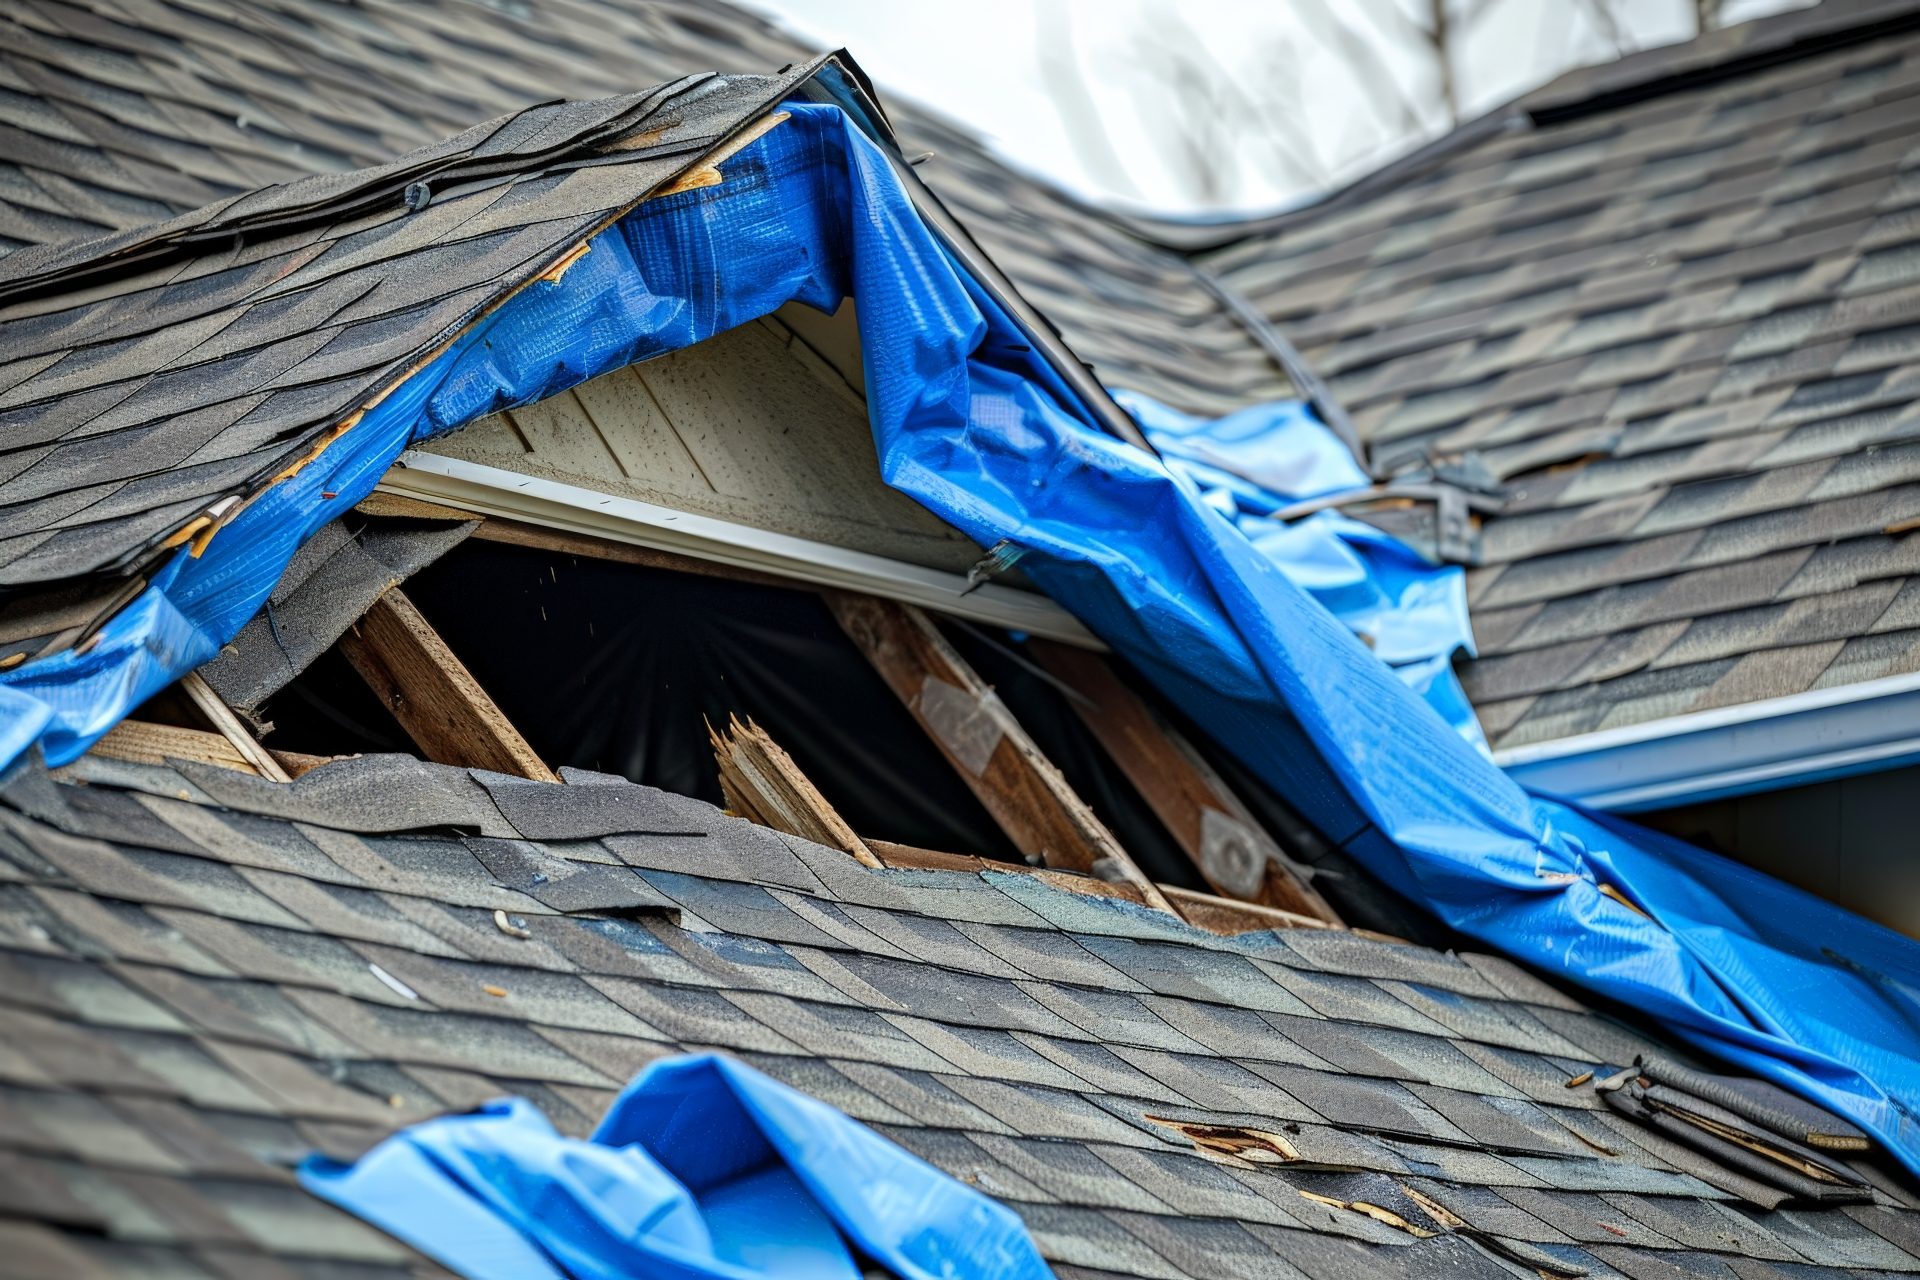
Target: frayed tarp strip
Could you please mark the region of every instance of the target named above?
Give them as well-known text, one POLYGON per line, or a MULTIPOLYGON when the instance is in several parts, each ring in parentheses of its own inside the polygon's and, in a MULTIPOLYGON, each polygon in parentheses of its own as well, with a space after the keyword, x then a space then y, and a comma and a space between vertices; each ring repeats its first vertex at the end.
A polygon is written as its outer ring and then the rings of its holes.
POLYGON ((1044 1280, 1052 1275, 1014 1213, 932 1167, 835 1110, 729 1058, 703 1055, 654 1062, 618 1096, 589 1141, 565 1137, 528 1101, 513 1098, 404 1129, 349 1165, 313 1155, 300 1168, 301 1183, 471 1280, 858 1280, 861 1258, 878 1262, 902 1280, 1044 1280))
MULTIPOLYGON (((1095 418, 925 227, 885 157, 834 108, 794 104, 791 119, 728 161, 725 183, 640 205, 558 281, 531 286, 364 418, 316 463, 257 502, 108 628, 111 646, 21 667, 0 680, 50 712, 42 740, 51 760, 70 759, 143 697, 206 657, 259 606, 301 538, 366 493, 403 444, 552 393, 613 367, 690 344, 798 298, 826 310, 856 298, 873 429, 884 478, 986 547, 1005 540, 1027 550, 1022 567, 1319 828, 1383 879, 1467 935, 1660 1020, 1671 1032, 1852 1119, 1920 1173, 1920 945, 1728 860, 1525 791, 1487 761, 1194 489, 1155 458, 1094 429, 1095 418)), ((40 712, 16 701, 11 709, 23 726, 40 712)))

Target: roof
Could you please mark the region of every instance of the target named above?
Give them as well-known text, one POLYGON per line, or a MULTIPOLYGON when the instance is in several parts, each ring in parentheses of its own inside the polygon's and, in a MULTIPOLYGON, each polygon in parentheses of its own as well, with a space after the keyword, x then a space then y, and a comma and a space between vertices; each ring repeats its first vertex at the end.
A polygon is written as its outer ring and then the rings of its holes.
MULTIPOLYGON (((556 98, 604 98, 697 71, 764 71, 814 54, 758 17, 727 5, 679 0, 641 4, 580 0, 557 6, 441 0, 376 0, 345 6, 320 0, 281 0, 238 6, 167 0, 130 5, 113 0, 29 0, 0 13, 0 248, 81 239, 166 218, 269 183, 374 164, 457 133, 480 121, 556 98)), ((907 149, 933 148, 922 174, 1033 302, 1106 377, 1195 411, 1223 412, 1250 401, 1289 394, 1289 384, 1262 349, 1218 303, 1192 285, 1191 269, 1181 255, 1155 246, 992 157, 974 136, 921 110, 888 104, 907 149), (1152 312, 1136 305, 1143 294, 1159 301, 1152 312)))
MULTIPOLYGON (((1641 1033, 1506 963, 1327 929, 1220 937, 1020 871, 881 870, 660 791, 574 770, 554 784, 373 755, 321 765, 282 785, 212 766, 138 766, 91 756, 57 777, 28 764, 0 785, 0 1142, 0 1264, 29 1274, 436 1275, 395 1243, 298 1192, 285 1166, 312 1148, 349 1156, 407 1121, 515 1091, 578 1134, 635 1070, 666 1051, 720 1048, 844 1110, 1020 1211, 1063 1278, 1390 1274, 1813 1277, 1920 1269, 1920 1235, 1908 1189, 1877 1174, 1872 1203, 1814 1209, 1619 1114, 1576 1078, 1658 1048, 1641 1033), (1225 1157, 1242 1140, 1285 1164, 1225 1157)), ((4 217, 23 247, 0 265, 13 474, 0 489, 16 538, 0 545, 8 585, 62 583, 95 570, 131 570, 201 513, 249 493, 516 287, 564 264, 582 237, 710 155, 804 74, 693 76, 636 95, 642 56, 736 66, 772 34, 723 10, 586 5, 480 23, 454 4, 343 8, 296 0, 235 14, 156 2, 136 8, 33 6, 8 15, 4 217), (432 134, 574 81, 626 96, 522 108, 436 145, 432 134), (424 142, 398 162, 261 188, 307 168, 342 170, 424 142)), ((1198 408, 1278 394, 1269 356, 1191 283, 1190 266, 1003 169, 954 133, 948 196, 1102 375, 1198 408), (1177 343, 1139 293, 1179 298, 1177 343)))
MULTIPOLYGON (((1909 534, 1919 516, 1920 229, 1920 45, 1911 5, 1833 3, 1570 75, 1323 205, 1265 226, 1200 258, 1293 339, 1350 411, 1384 474, 1476 454, 1505 491, 1505 505, 1479 525, 1467 586, 1480 656, 1462 675, 1493 745, 1508 748, 1920 670, 1920 546, 1909 534)), ((1425 512, 1373 517, 1417 534, 1425 512)))
POLYGON ((1654 1046, 1499 958, 1436 952, 1327 930, 1214 938, 1128 904, 1066 892, 1020 874, 865 869, 851 857, 610 776, 568 772, 565 787, 386 756, 332 763, 283 786, 217 767, 82 762, 64 781, 28 769, 0 794, 0 964, 4 969, 0 1209, 10 1258, 36 1275, 212 1275, 321 1274, 319 1260, 360 1263, 355 1277, 425 1273, 402 1248, 296 1190, 283 1166, 306 1148, 352 1155, 400 1124, 510 1091, 534 1099, 566 1132, 583 1133, 633 1071, 674 1049, 722 1049, 844 1111, 1020 1212, 1062 1278, 1513 1274, 1504 1263, 1600 1276, 1835 1277, 1864 1270, 1920 1271, 1920 1217, 1892 1196, 1839 1210, 1756 1207, 1769 1191, 1614 1113, 1568 1079, 1654 1046), (1298 1149, 1302 1168, 1222 1164, 1155 1117, 1276 1133, 1298 1149), (1357 1202, 1433 1232, 1418 1192, 1466 1224, 1422 1238, 1357 1202))
MULTIPOLYGON (((1205 413, 1295 393, 1276 356, 1195 269, 1249 301, 1327 377, 1368 438, 1384 475, 1473 452, 1504 489, 1505 507, 1480 517, 1469 584, 1480 658, 1462 674, 1492 743, 1506 750, 1920 671, 1920 596, 1903 523, 1920 516, 1910 471, 1912 218, 1913 6, 1905 0, 1835 0, 1569 74, 1310 209, 1223 232, 1233 244, 1190 258, 998 161, 965 130, 909 105, 893 111, 907 148, 934 148, 921 173, 1100 379, 1205 413)), ((763 20, 715 5, 578 3, 550 13, 497 4, 478 23, 460 0, 339 6, 296 0, 242 7, 33 3, 0 15, 0 243, 70 242, 200 207, 270 182, 377 162, 538 98, 613 94, 693 69, 778 65, 802 51, 763 20)), ((0 483, 0 499, 42 540, 49 506, 29 481, 0 483)), ((1368 515, 1417 542, 1436 542, 1430 505, 1368 515)), ((137 514, 159 522, 179 480, 150 477, 137 514)), ((69 528, 47 540, 58 563, 89 534, 69 528)), ((62 478, 90 482, 82 457, 62 478)))
POLYGON ((494 120, 375 168, 308 178, 234 197, 154 225, 81 242, 34 246, 0 259, 0 329, 9 359, 0 376, 0 587, 57 582, 112 569, 135 572, 194 527, 264 488, 507 296, 545 272, 563 268, 576 245, 679 175, 793 88, 799 76, 719 77, 708 73, 618 98, 536 107, 494 120))

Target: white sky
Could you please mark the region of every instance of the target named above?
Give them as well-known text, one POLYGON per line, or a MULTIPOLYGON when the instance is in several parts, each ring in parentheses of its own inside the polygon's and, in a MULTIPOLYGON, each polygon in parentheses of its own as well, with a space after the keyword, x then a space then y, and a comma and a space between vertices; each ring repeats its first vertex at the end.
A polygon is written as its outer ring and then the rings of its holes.
MULTIPOLYGON (((846 46, 890 98, 911 97, 971 124, 1013 161, 1095 199, 1170 214, 1262 211, 1298 201, 1374 166, 1445 127, 1434 60, 1412 26, 1428 13, 1429 0, 747 0, 783 24, 822 45, 846 46), (1050 92, 1078 77, 1084 94, 1050 92), (1176 81, 1175 67, 1202 74, 1176 81), (1076 132, 1066 119, 1089 121, 1076 132)), ((1571 67, 1616 56, 1604 21, 1610 19, 1626 49, 1690 38, 1694 29, 1694 0, 1447 0, 1459 37, 1452 65, 1465 120, 1571 67)), ((1728 23, 1804 0, 1724 0, 1728 23)))

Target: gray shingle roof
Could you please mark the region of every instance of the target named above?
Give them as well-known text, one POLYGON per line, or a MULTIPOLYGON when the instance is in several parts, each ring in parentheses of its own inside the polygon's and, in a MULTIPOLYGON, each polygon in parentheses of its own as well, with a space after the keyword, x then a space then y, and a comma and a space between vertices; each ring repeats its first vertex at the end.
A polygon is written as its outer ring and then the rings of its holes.
MULTIPOLYGON (((564 787, 373 756, 324 766, 283 787, 217 769, 83 761, 64 783, 28 766, 0 795, 0 1274, 438 1275, 399 1246, 298 1191, 285 1167, 309 1149, 351 1154, 407 1121, 513 1091, 581 1133, 634 1070, 667 1051, 722 1048, 838 1106, 1019 1210, 1065 1280, 1112 1275, 1186 1277, 1572 1274, 1818 1277, 1920 1269, 1920 1234, 1903 1190, 1889 1182, 1874 1204, 1812 1211, 1620 1117, 1566 1080, 1647 1042, 1506 962, 1326 933, 1220 938, 1015 874, 881 871, 619 779, 574 774, 564 787), (1282 1134, 1301 1159, 1277 1169, 1210 1161, 1169 1121, 1282 1134)), ((240 493, 465 320, 671 175, 782 91, 779 77, 712 78, 660 139, 607 164, 606 141, 644 131, 668 94, 631 91, 677 72, 791 60, 785 40, 727 9, 576 1, 532 14, 438 2, 345 7, 295 0, 231 9, 177 0, 32 3, 0 15, 0 230, 19 250, 0 264, 0 447, 0 560, 15 585, 126 565, 221 494, 240 493), (630 95, 520 110, 438 145, 431 141, 537 98, 630 95), (416 214, 398 197, 426 166, 436 197, 416 214), (426 144, 396 169, 349 172, 426 144)), ((943 152, 927 176, 1103 377, 1200 410, 1286 393, 1268 357, 1195 286, 1186 263, 993 162, 966 136, 909 113, 905 132, 943 152)), ((1389 428, 1406 404, 1449 394, 1444 355, 1423 366, 1406 354, 1409 392, 1351 397, 1378 441, 1423 442, 1448 425, 1389 428)), ((1772 563, 1701 539, 1659 552, 1732 595, 1772 563)), ((1527 342, 1560 343, 1592 317, 1581 311, 1545 340, 1523 326, 1489 336, 1492 379, 1525 378, 1527 342)), ((1483 613, 1525 585, 1552 551, 1492 561, 1475 582, 1483 613)), ((1391 210, 1373 231, 1336 228, 1321 248, 1337 277, 1346 247, 1422 233, 1391 210)), ((1289 324, 1343 379, 1363 376, 1330 309, 1327 331, 1289 324)), ((1737 378, 1728 411, 1793 383, 1781 404, 1819 384, 1796 372, 1737 378)), ((1486 437, 1487 450, 1581 425, 1551 407, 1486 437)), ((1499 519, 1595 511, 1571 485, 1499 519)), ((1846 542, 1806 552, 1830 581, 1856 564, 1846 542)), ((1437 178, 1435 200, 1469 203, 1474 181, 1437 178)), ((1730 377, 1738 334, 1699 366, 1730 377)), ((1781 517, 1761 483, 1741 515, 1781 517)), ((1904 492, 1896 478, 1853 495, 1885 502, 1904 492)), ((1704 443, 1736 429, 1679 423, 1704 443)), ((1750 166, 1774 153, 1725 141, 1750 166)), ((1407 297, 1450 282, 1408 276, 1407 297)), ((1681 405, 1678 386, 1635 403, 1681 405)), ((1237 280, 1270 305, 1275 285, 1237 280)))
POLYGON ((784 97, 800 77, 695 75, 626 97, 536 107, 488 122, 376 168, 306 178, 228 199, 164 222, 83 242, 34 245, 0 261, 0 494, 0 587, 49 583, 110 569, 137 570, 193 520, 257 492, 483 314, 784 97))
POLYGON ((1215 938, 1112 900, 1079 897, 1014 874, 865 870, 848 857, 612 777, 571 772, 565 787, 373 756, 324 766, 285 786, 205 766, 157 768, 88 759, 66 783, 28 767, 0 792, 0 1170, 0 1219, 59 1274, 265 1274, 269 1257, 293 1269, 354 1260, 370 1278, 420 1267, 402 1248, 297 1191, 285 1166, 309 1148, 351 1155, 401 1124, 506 1092, 532 1097, 568 1132, 583 1133, 633 1071, 674 1050, 721 1049, 835 1105, 1019 1211, 1062 1276, 1510 1275, 1505 1259, 1605 1275, 1735 1275, 1754 1258, 1807 1278, 1848 1269, 1920 1271, 1915 1214, 1889 1196, 1839 1212, 1760 1208, 1769 1192, 1615 1115, 1569 1077, 1651 1043, 1502 961, 1313 931, 1215 938), (1155 1117, 1281 1133, 1302 1156, 1296 1167, 1221 1164, 1155 1117), (1375 1204, 1428 1232, 1440 1227, 1412 1193, 1444 1206, 1467 1227, 1423 1238, 1341 1204, 1375 1204))
MULTIPOLYGON (((1507 505, 1479 528, 1468 590, 1482 658, 1465 671, 1466 685, 1497 748, 1920 669, 1920 551, 1911 539, 1920 494, 1920 42, 1911 5, 1833 3, 1569 76, 1355 191, 1202 257, 1290 335, 1346 402, 1384 472, 1476 452, 1507 489, 1507 505), (1808 54, 1810 39, 1838 46, 1808 54)), ((1417 534, 1426 512, 1376 517, 1417 534)))
MULTIPOLYGON (((0 247, 72 240, 135 226, 304 174, 352 170, 434 142, 488 118, 554 98, 604 98, 696 72, 767 70, 814 54, 758 17, 722 4, 675 0, 479 4, 466 0, 373 0, 349 6, 315 0, 209 5, 187 0, 25 0, 0 14, 0 247)), ((1223 412, 1255 399, 1287 394, 1288 383, 1240 326, 1192 282, 1187 263, 991 157, 973 136, 905 103, 887 103, 909 148, 937 153, 919 172, 1102 377, 1198 410, 1223 412)))
MULTIPOLYGON (((1197 260, 1274 319, 1349 404, 1387 473, 1473 450, 1509 489, 1506 509, 1481 521, 1469 589, 1483 656, 1464 675, 1495 746, 1509 746, 1920 669, 1920 597, 1906 523, 1920 516, 1916 286, 1913 5, 1906 0, 1835 0, 1570 75, 1312 210, 1244 228, 1246 238, 1197 260)), ((215 8, 168 0, 31 0, 0 18, 0 242, 63 243, 190 210, 302 174, 372 164, 537 98, 605 96, 690 70, 777 65, 800 54, 790 36, 721 5, 576 3, 539 11, 450 0, 341 7, 303 0, 215 8)), ((907 104, 894 109, 905 144, 937 152, 921 172, 1101 378, 1202 412, 1291 393, 1274 360, 1195 279, 1185 258, 1003 165, 965 132, 907 104)), ((209 445, 186 472, 138 476, 121 509, 109 500, 123 450, 71 441, 54 465, 27 472, 48 442, 19 448, 1 494, 0 552, 30 559, 22 578, 125 555, 126 529, 103 530, 98 515, 139 516, 161 534, 258 462, 209 445)), ((1434 517, 1419 507, 1371 517, 1424 541, 1434 517)), ((0 373, 86 380, 83 360, 42 371, 28 358, 0 373)), ((212 410, 166 429, 238 440, 212 410)))

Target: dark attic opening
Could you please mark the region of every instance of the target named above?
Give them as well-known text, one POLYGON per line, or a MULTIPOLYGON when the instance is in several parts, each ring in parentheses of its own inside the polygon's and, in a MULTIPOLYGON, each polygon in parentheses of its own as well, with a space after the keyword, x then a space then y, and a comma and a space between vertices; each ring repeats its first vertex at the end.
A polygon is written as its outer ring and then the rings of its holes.
MULTIPOLYGON (((1351 865, 1111 654, 713 562, 401 501, 374 499, 327 530, 286 576, 272 603, 205 673, 215 698, 289 777, 338 756, 401 751, 441 762, 556 779, 569 768, 610 774, 717 804, 763 824, 845 846, 884 865, 982 865, 1068 876, 1095 892, 1130 896, 1229 931, 1303 918, 1431 938, 1433 926, 1351 865)), ((157 702, 138 717, 185 727, 194 715, 157 702)))

